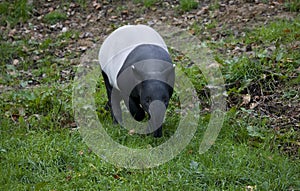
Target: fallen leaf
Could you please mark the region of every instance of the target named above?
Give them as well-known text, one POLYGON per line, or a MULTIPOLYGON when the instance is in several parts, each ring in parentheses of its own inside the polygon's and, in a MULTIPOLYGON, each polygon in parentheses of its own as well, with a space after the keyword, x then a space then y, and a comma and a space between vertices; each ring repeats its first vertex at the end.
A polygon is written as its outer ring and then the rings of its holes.
POLYGON ((129 11, 127 10, 123 10, 121 13, 122 16, 128 16, 129 15, 129 11))
POLYGON ((120 176, 118 174, 114 174, 113 177, 116 179, 120 179, 120 176))
POLYGON ((18 59, 14 59, 13 61, 13 65, 16 66, 19 64, 19 60, 18 59))
POLYGON ((253 109, 259 105, 256 101, 255 103, 251 103, 249 108, 252 109, 253 109))
POLYGON ((251 95, 249 94, 244 94, 246 95, 242 95, 243 100, 241 105, 246 105, 250 103, 251 99, 251 95))
POLYGON ((130 129, 132 130, 129 130, 128 134, 131 135, 135 134, 135 130, 134 129, 130 129))
POLYGON ((256 185, 254 186, 246 186, 245 189, 247 191, 255 191, 256 189, 256 185))
POLYGON ((64 33, 68 31, 68 27, 63 27, 62 30, 63 34, 64 33))
POLYGON ((66 181, 70 181, 72 178, 73 177, 69 175, 66 177, 66 181))
POLYGON ((292 31, 289 29, 284 29, 283 32, 286 33, 290 33, 292 31))

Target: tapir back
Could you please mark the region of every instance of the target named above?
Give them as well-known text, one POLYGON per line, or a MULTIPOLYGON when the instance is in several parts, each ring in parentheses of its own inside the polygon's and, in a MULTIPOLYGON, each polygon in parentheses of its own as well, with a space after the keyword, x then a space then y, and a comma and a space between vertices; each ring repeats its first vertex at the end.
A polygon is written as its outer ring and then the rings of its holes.
POLYGON ((144 44, 150 44, 158 46, 167 51, 167 47, 160 35, 152 28, 145 25, 128 25, 119 28, 112 33, 106 38, 101 47, 99 53, 99 60, 101 67, 102 71, 103 71, 107 74, 110 83, 113 87, 118 89, 117 76, 125 61, 130 53, 138 46, 144 44))

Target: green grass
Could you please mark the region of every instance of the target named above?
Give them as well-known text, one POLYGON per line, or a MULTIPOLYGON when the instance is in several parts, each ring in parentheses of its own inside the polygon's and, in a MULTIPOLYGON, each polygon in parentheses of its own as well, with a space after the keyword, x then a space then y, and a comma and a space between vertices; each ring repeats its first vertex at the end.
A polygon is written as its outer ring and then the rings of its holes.
MULTIPOLYGON (((300 19, 299 17, 292 21, 280 20, 272 23, 267 27, 260 28, 248 33, 244 39, 229 38, 222 43, 228 47, 232 47, 239 46, 240 43, 245 46, 249 45, 253 46, 253 54, 249 55, 245 54, 228 58, 217 59, 223 66, 223 74, 227 83, 240 83, 238 91, 239 93, 251 85, 255 84, 265 84, 260 88, 264 89, 268 89, 272 88, 273 84, 280 83, 288 83, 290 80, 289 76, 293 74, 300 65, 300 55, 299 51, 295 50, 293 43, 299 41, 300 27, 300 19), (254 47, 258 42, 261 46, 254 47)), ((236 91, 237 86, 233 87, 236 91)), ((216 43, 218 47, 220 44, 216 43)))
POLYGON ((0 25, 8 25, 13 26, 21 22, 25 22, 30 18, 32 9, 32 6, 27 3, 27 0, 15 0, 13 3, 4 1, 2 2, 1 0, 0 5, 0 11, 1 15, 0 20, 0 25))
POLYGON ((218 0, 214 0, 214 2, 213 0, 209 6, 209 9, 213 11, 214 11, 220 8, 220 1, 218 0))
POLYGON ((141 3, 147 8, 149 8, 153 6, 158 2, 160 1, 158 0, 135 0, 132 2, 137 3, 141 3))
MULTIPOLYGON (((25 190, 30 189, 53 190, 71 190, 76 188, 80 190, 101 189, 123 190, 129 188, 133 190, 179 190, 189 189, 198 190, 240 190, 248 186, 255 186, 259 190, 286 190, 299 187, 299 162, 290 160, 272 149, 272 132, 261 130, 257 132, 260 136, 253 135, 246 130, 249 125, 245 117, 241 119, 235 110, 231 110, 228 114, 219 138, 213 148, 203 155, 198 154, 199 139, 201 138, 201 132, 197 133, 189 146, 175 159, 157 168, 141 170, 128 170, 115 167, 107 163, 98 157, 84 144, 78 132, 63 128, 52 120, 45 123, 43 115, 36 124, 19 117, 16 123, 7 118, 1 118, 1 142, 0 147, 1 169, 0 173, 5 175, 1 180, 1 190, 25 190)), ((258 128, 266 128, 258 121, 251 121, 258 128)), ((22 103, 32 108, 31 101, 22 100, 22 103)), ((207 120, 203 118, 200 125, 207 125, 207 120)), ((47 109, 56 114, 55 107, 47 109)), ((50 105, 55 105, 55 97, 52 103, 50 100, 50 105)), ((34 110, 31 115, 38 111, 34 110)), ((32 112, 28 111, 27 116, 32 112)), ((117 132, 118 127, 114 127, 117 132)), ((148 141, 153 139, 149 137, 148 141)))
POLYGON ((53 24, 57 23, 57 22, 66 20, 67 18, 67 17, 66 13, 65 13, 61 11, 55 11, 51 12, 45 15, 43 19, 46 23, 53 24))
POLYGON ((298 0, 290 0, 285 2, 285 7, 290 11, 295 12, 299 12, 300 10, 300 1, 298 0))
POLYGON ((193 0, 180 0, 179 2, 179 6, 180 10, 184 11, 185 12, 189 11, 193 9, 196 9, 198 6, 198 2, 193 0))
MULTIPOLYGON (((280 147, 285 144, 296 143, 300 137, 299 132, 290 130, 283 134, 277 132, 269 127, 270 119, 256 114, 253 110, 236 106, 229 109, 222 129, 216 142, 209 151, 201 155, 198 152, 199 144, 210 117, 208 113, 200 115, 199 128, 191 142, 185 150, 172 160, 154 169, 134 170, 120 168, 106 162, 92 152, 84 142, 75 126, 72 108, 72 77, 62 80, 61 71, 73 68, 68 60, 77 56, 71 53, 65 56, 65 61, 59 61, 52 51, 65 48, 71 39, 78 39, 79 31, 68 31, 54 38, 48 38, 38 42, 27 37, 15 39, 13 43, 8 43, 4 36, 0 37, 0 154, 0 190, 244 190, 249 187, 259 190, 297 190, 300 186, 300 171, 299 152, 293 156, 286 155, 280 147), (39 61, 33 61, 31 56, 40 56, 39 61), (37 81, 39 86, 31 86, 31 81, 37 81), (19 59, 19 64, 12 64, 15 59, 19 59), (3 86, 12 87, 7 89, 1 89, 3 86)), ((253 45, 253 55, 249 57, 245 54, 223 57, 221 55, 215 56, 222 66, 222 70, 228 89, 228 94, 241 95, 250 91, 254 84, 258 84, 262 91, 274 92, 278 83, 291 87, 283 92, 283 98, 299 100, 299 93, 292 88, 299 84, 299 76, 291 78, 295 71, 300 65, 300 50, 293 46, 294 41, 299 41, 299 18, 292 21, 282 20, 274 22, 269 25, 247 32, 245 37, 237 39, 229 37, 220 42, 212 42, 209 46, 222 48, 235 47, 240 43, 253 45), (271 46, 276 48, 270 53, 265 50, 271 46)), ((102 78, 99 82, 95 96, 98 116, 108 133, 116 141, 127 146, 135 148, 142 148, 159 145, 168 139, 176 129, 179 118, 176 112, 178 101, 176 95, 172 98, 166 119, 163 138, 155 139, 151 136, 129 135, 127 131, 116 125, 112 125, 109 113, 103 109, 107 100, 102 78)), ((193 67, 181 68, 190 76, 200 98, 206 104, 210 103, 204 95, 206 82, 198 68, 193 67)), ((7 13, 7 17, 15 18, 18 23, 20 18, 7 13)), ((185 58, 177 62, 189 64, 189 60, 185 58)), ((50 17, 48 23, 61 21, 50 17)))

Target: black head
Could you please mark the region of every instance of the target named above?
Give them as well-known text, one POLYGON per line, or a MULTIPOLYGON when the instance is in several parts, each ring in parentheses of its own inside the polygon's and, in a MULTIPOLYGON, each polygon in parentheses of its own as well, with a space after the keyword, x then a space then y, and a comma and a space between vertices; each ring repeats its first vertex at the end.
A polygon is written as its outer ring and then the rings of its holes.
POLYGON ((163 103, 166 109, 168 107, 169 101, 171 97, 173 92, 173 88, 167 84, 161 81, 157 80, 146 80, 140 83, 140 92, 139 90, 140 97, 140 102, 141 104, 143 109, 149 114, 149 107, 152 102, 157 100, 163 103))

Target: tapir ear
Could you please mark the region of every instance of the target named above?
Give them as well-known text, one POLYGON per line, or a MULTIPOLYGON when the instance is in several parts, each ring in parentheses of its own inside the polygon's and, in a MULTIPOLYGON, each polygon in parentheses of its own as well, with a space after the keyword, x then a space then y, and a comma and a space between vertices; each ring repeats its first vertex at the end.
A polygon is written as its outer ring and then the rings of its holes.
POLYGON ((175 64, 173 64, 172 67, 169 67, 162 72, 163 77, 164 76, 169 76, 173 71, 174 73, 175 68, 175 64))
POLYGON ((134 77, 138 80, 143 81, 144 72, 140 70, 133 65, 131 66, 134 77))

